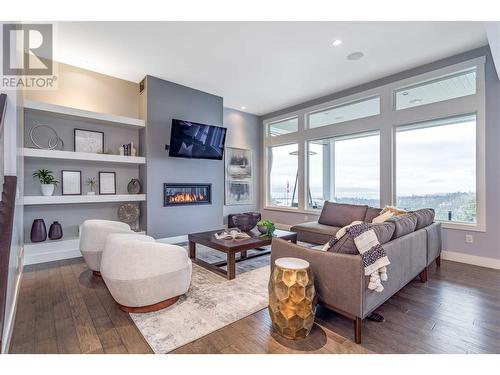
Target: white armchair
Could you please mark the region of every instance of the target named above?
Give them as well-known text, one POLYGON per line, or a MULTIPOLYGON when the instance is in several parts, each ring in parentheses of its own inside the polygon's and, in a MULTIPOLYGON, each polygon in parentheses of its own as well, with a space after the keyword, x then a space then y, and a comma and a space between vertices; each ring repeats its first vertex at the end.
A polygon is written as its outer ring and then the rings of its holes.
POLYGON ((101 258, 107 236, 113 233, 134 233, 128 224, 121 222, 105 220, 85 220, 80 228, 80 250, 89 269, 92 270, 94 275, 100 276, 100 270, 101 258))
POLYGON ((185 249, 179 246, 159 243, 149 236, 144 236, 124 234, 111 234, 107 238, 101 261, 101 271, 102 277, 113 297, 123 311, 139 313, 156 311, 168 307, 177 301, 179 297, 187 292, 191 283, 192 265, 185 249))

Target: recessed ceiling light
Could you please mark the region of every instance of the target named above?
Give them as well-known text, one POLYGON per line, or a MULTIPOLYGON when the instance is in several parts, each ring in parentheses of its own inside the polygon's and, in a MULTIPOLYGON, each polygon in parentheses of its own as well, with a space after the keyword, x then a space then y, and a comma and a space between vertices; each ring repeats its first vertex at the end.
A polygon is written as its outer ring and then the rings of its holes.
POLYGON ((338 116, 334 118, 336 119, 334 120, 341 120, 345 118, 342 116, 338 116))
POLYGON ((246 106, 241 106, 241 110, 246 110, 246 106))
POLYGON ((413 99, 408 102, 411 104, 418 104, 422 103, 422 99, 420 98, 415 98, 417 99, 413 99))
POLYGON ((338 39, 334 41, 333 41, 332 45, 336 47, 341 45, 342 43, 342 41, 338 39))
POLYGON ((361 59, 364 55, 363 53, 358 51, 359 52, 354 52, 348 55, 347 54, 347 59, 350 60, 357 60, 361 59))
POLYGON ((406 92, 402 92, 402 95, 407 96, 408 94, 408 92, 404 91, 406 92))

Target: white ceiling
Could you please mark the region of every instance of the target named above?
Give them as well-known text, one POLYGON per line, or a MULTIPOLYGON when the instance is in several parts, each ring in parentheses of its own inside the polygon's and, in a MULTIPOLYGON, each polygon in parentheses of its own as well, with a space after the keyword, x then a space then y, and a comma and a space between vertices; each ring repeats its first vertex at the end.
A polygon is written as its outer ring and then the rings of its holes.
POLYGON ((100 22, 60 22, 57 26, 55 60, 136 82, 147 74, 221 96, 225 106, 239 109, 244 105, 247 112, 261 115, 379 78, 487 44, 486 34, 482 22, 100 22), (348 61, 345 56, 356 51, 364 52, 362 60, 348 61), (330 44, 337 38, 344 42, 337 48, 330 44))

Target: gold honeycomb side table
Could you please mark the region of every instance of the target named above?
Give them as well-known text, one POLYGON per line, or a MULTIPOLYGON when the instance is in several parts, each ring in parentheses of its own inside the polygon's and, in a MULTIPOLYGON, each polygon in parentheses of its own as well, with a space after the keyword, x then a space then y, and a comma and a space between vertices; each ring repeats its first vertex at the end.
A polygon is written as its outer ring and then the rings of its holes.
POLYGON ((273 328, 283 337, 294 340, 304 338, 308 335, 312 328, 315 316, 317 299, 314 284, 314 280, 312 272, 307 261, 296 258, 278 258, 275 262, 273 271, 271 275, 268 287, 269 291, 269 312, 271 317, 273 328))

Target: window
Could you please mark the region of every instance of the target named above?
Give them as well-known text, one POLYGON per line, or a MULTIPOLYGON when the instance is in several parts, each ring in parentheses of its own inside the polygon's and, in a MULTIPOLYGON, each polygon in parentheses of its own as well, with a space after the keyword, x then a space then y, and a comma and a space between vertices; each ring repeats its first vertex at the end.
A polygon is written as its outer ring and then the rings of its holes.
POLYGON ((298 203, 298 144, 288 144, 290 145, 275 146, 268 149, 269 176, 268 193, 268 204, 272 206, 291 207, 297 207, 298 203))
POLYGON ((485 140, 485 70, 486 56, 476 58, 395 82, 390 82, 346 97, 304 108, 295 107, 290 113, 264 120, 263 148, 268 156, 263 162, 265 185, 264 202, 275 210, 300 212, 306 215, 313 210, 318 214, 326 200, 344 203, 364 204, 374 206, 394 205, 411 210, 427 207, 435 208, 436 220, 442 221, 445 228, 473 231, 486 231, 485 140))
POLYGON ((273 136, 277 136, 292 133, 298 131, 298 118, 294 117, 288 119, 276 121, 277 122, 272 122, 268 124, 269 130, 269 135, 273 136))
POLYGON ((307 200, 308 207, 314 209, 320 209, 326 200, 343 203, 358 204, 364 204, 376 207, 380 207, 380 137, 378 133, 365 134, 308 141, 308 170, 309 186, 307 200))
POLYGON ((427 207, 434 208, 437 220, 454 222, 477 223, 476 200, 476 115, 468 115, 400 127, 396 131, 396 180, 397 206, 411 210, 427 207))
POLYGON ((315 128, 324 126, 363 118, 380 114, 380 96, 370 98, 334 107, 311 113, 308 116, 309 128, 315 128))
POLYGON ((395 93, 395 106, 396 110, 404 109, 461 97, 474 94, 476 93, 476 69, 472 69, 456 73, 450 75, 397 90, 395 93))

